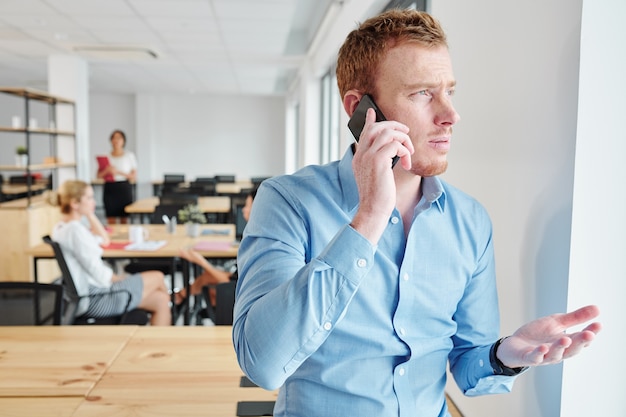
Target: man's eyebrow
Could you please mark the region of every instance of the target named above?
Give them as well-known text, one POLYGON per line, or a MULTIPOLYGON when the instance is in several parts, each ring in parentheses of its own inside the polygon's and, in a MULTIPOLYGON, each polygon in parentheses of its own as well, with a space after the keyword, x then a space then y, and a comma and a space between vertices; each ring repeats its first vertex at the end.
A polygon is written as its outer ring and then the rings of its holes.
MULTIPOLYGON (((437 88, 441 86, 442 85, 440 82, 436 81, 431 81, 433 82, 421 82, 409 84, 405 84, 404 87, 406 89, 420 89, 437 88)), ((455 87, 457 83, 456 80, 452 80, 443 84, 447 88, 451 88, 455 87)))

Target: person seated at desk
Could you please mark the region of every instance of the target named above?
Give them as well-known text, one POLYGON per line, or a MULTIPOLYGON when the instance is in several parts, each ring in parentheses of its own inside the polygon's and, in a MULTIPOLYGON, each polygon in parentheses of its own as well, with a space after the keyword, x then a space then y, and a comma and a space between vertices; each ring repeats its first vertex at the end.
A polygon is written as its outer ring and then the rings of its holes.
POLYGON ((109 245, 110 239, 104 227, 95 214, 95 202, 93 188, 85 182, 77 180, 67 180, 58 191, 58 201, 63 219, 54 227, 52 238, 58 242, 61 247, 80 296, 103 294, 108 295, 90 298, 87 313, 94 317, 105 317, 123 313, 127 299, 127 294, 115 290, 125 290, 130 292, 132 300, 129 309, 139 308, 151 312, 150 325, 171 325, 170 296, 164 281, 164 274, 159 271, 147 271, 127 276, 116 275, 102 259, 103 247, 109 245), (86 219, 88 226, 82 220, 86 219))
MULTIPOLYGON (((190 248, 181 248, 179 253, 182 258, 201 267, 203 270, 199 276, 195 277, 194 281, 190 286, 190 291, 191 295, 197 295, 201 293, 203 286, 209 285, 213 285, 230 281, 237 280, 238 276, 236 265, 234 271, 228 271, 220 269, 208 262, 206 258, 196 251, 190 248)), ((250 192, 246 198, 245 204, 242 209, 242 214, 245 220, 248 221, 254 198, 256 195, 256 188, 250 192)), ((175 291, 175 303, 180 306, 187 296, 185 288, 175 291)), ((215 289, 211 288, 209 292, 211 304, 215 306, 215 289)))

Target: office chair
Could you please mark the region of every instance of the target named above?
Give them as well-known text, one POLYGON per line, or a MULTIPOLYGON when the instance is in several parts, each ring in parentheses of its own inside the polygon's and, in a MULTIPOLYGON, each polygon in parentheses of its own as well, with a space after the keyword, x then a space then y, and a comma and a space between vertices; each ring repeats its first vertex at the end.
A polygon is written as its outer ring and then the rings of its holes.
POLYGON ((198 194, 193 194, 186 191, 188 190, 182 191, 177 190, 175 191, 173 190, 169 192, 163 192, 159 200, 159 204, 164 205, 176 205, 183 206, 191 204, 198 204, 198 200, 199 198, 198 194))
POLYGON ((197 319, 197 323, 201 324, 202 319, 207 318, 211 319, 215 325, 232 325, 233 321, 233 313, 235 298, 236 281, 229 281, 229 282, 212 285, 207 285, 202 287, 202 295, 205 307, 196 309, 197 319), (215 288, 215 306, 211 304, 210 290, 215 288))
POLYGON ((185 181, 185 175, 183 174, 164 174, 163 184, 175 184, 184 183, 185 181))
POLYGON ((216 181, 216 182, 227 183, 234 183, 236 179, 235 175, 231 174, 222 174, 218 175, 215 175, 214 177, 216 181))
MULTIPOLYGON (((64 291, 65 304, 61 322, 64 324, 82 325, 87 324, 92 325, 133 324, 144 325, 148 323, 149 319, 149 314, 146 310, 138 309, 129 310, 131 299, 131 295, 127 290, 114 291, 128 294, 128 298, 124 312, 120 315, 98 318, 90 316, 86 314, 78 314, 79 308, 85 304, 85 299, 98 297, 96 296, 80 296, 77 290, 72 276, 63 254, 62 250, 58 242, 52 240, 50 235, 43 236, 43 241, 51 246, 62 274, 60 281, 63 287, 64 291)), ((106 294, 101 294, 100 296, 106 296, 106 294)))
POLYGON ((272 177, 266 176, 263 176, 259 177, 251 177, 251 179, 250 180, 253 186, 253 188, 258 188, 259 185, 265 180, 270 178, 272 177))
POLYGON ((0 282, 0 326, 40 325, 60 325, 61 323, 63 304, 63 286, 56 284, 52 284, 29 282, 0 282))
POLYGON ((4 183, 4 179, 1 173, 0 176, 0 202, 2 202, 6 200, 7 198, 3 192, 2 190, 4 183))
POLYGON ((190 188, 197 189, 200 196, 212 196, 216 195, 216 186, 217 182, 214 177, 198 177, 190 184, 190 188))

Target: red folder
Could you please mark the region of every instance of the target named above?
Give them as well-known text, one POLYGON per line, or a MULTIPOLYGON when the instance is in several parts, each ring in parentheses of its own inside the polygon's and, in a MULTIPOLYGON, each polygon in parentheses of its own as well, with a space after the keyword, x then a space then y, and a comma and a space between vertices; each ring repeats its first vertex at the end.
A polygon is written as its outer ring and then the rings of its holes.
POLYGON ((123 249, 132 242, 128 241, 117 241, 115 242, 109 242, 111 243, 107 246, 103 247, 103 249, 108 250, 106 249, 112 250, 119 249, 123 249))
MULTIPOLYGON (((109 166, 110 162, 107 156, 96 156, 96 157, 98 164, 98 170, 99 172, 103 170, 109 166)), ((113 182, 114 178, 112 174, 107 174, 103 179, 107 182, 113 182)))

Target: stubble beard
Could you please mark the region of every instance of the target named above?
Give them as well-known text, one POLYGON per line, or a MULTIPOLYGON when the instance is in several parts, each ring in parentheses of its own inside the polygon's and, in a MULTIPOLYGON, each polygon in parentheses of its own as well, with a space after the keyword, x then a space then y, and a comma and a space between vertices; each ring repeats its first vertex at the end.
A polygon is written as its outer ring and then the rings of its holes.
POLYGON ((440 161, 434 162, 430 161, 413 163, 414 164, 411 170, 414 174, 423 177, 430 177, 442 174, 447 170, 448 164, 447 158, 446 160, 439 162, 440 161))

